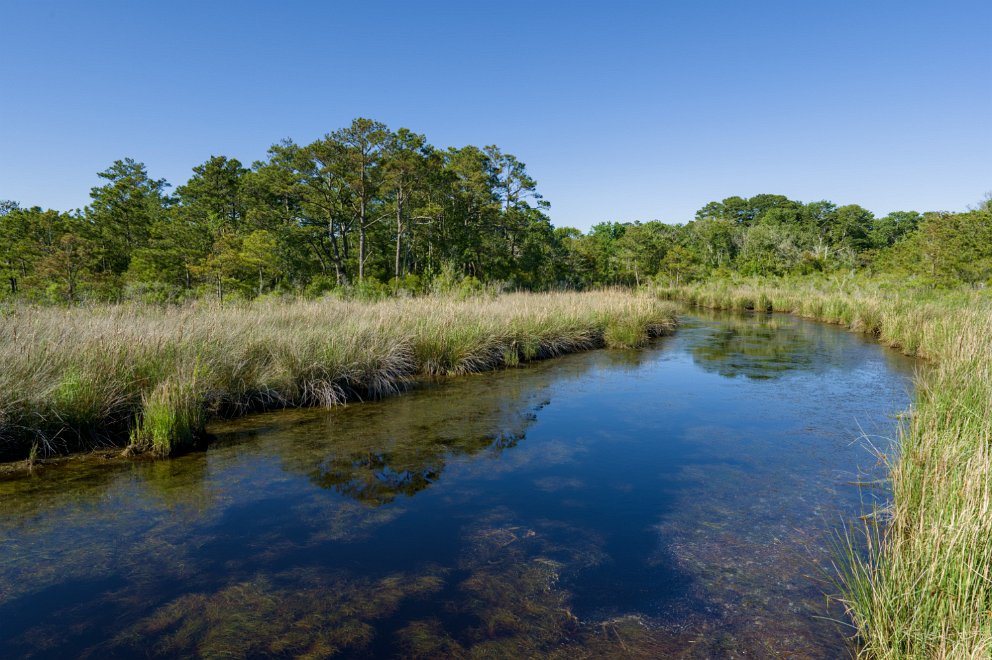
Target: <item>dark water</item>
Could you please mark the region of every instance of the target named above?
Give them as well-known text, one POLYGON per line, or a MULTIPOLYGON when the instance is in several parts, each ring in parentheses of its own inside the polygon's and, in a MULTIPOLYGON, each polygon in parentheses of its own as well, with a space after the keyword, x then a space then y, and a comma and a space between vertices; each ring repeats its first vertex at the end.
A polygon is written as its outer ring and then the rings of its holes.
POLYGON ((325 411, 283 411, 214 426, 217 440, 206 452, 160 462, 126 462, 89 457, 0 482, 0 657, 267 656, 560 657, 842 657, 847 654, 840 611, 827 605, 832 538, 875 494, 851 484, 877 477, 880 469, 862 434, 884 450, 910 397, 912 362, 839 329, 783 317, 687 317, 677 335, 641 352, 595 351, 500 373, 453 379, 388 400, 325 411))

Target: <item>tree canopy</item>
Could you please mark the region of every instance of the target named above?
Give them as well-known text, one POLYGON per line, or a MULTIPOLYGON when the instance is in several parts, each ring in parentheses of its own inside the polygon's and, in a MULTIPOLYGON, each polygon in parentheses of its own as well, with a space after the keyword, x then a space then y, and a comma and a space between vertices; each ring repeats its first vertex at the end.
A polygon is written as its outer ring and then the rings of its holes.
POLYGON ((885 270, 934 286, 987 283, 992 277, 992 204, 987 200, 966 213, 899 211, 880 217, 858 205, 819 200, 805 203, 777 194, 733 196, 704 204, 689 223, 604 221, 586 232, 552 225, 546 213, 549 206, 523 161, 495 145, 436 148, 422 134, 361 118, 306 145, 287 140, 272 145, 265 159, 245 166, 235 158, 216 155, 193 167, 190 178, 172 191, 168 181, 151 177, 143 163, 125 157, 98 174, 103 182, 90 191, 91 202, 83 211, 67 213, 0 200, 0 273, 3 297, 40 301, 118 300, 137 299, 165 302, 200 296, 251 298, 274 292, 317 294, 339 288, 375 294, 462 282, 469 286, 495 282, 506 288, 540 289, 642 284, 654 280, 682 282, 716 273, 779 275, 850 269, 885 270))

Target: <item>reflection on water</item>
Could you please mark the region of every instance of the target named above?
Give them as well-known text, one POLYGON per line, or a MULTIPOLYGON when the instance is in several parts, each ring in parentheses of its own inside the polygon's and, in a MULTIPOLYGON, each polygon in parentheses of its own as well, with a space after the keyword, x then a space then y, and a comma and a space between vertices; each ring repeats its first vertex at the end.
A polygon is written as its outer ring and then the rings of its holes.
POLYGON ((787 322, 782 322, 781 317, 769 315, 759 315, 745 319, 729 319, 720 324, 719 328, 692 348, 692 354, 698 365, 704 369, 729 377, 743 376, 755 379, 775 378, 790 370, 810 370, 817 367, 814 356, 818 347, 814 345, 817 338, 787 322))
POLYGON ((440 479, 449 458, 484 453, 493 457, 517 444, 536 417, 534 411, 541 407, 534 399, 538 392, 490 387, 487 380, 478 380, 462 389, 458 400, 449 400, 444 389, 420 396, 367 404, 359 411, 340 409, 301 424, 292 431, 303 441, 306 436, 320 437, 321 461, 314 463, 311 456, 301 457, 297 452, 287 457, 287 468, 309 475, 315 484, 372 505, 382 505, 393 501, 399 495, 412 496, 440 479))
POLYGON ((892 437, 896 413, 908 406, 910 362, 839 329, 780 316, 690 316, 677 334, 642 352, 595 351, 505 372, 430 383, 397 398, 324 411, 284 411, 216 424, 210 450, 162 462, 126 462, 93 455, 0 481, 0 656, 61 657, 201 656, 412 657, 836 657, 845 653, 844 635, 823 597, 832 533, 861 510, 863 494, 849 484, 879 466, 857 440, 860 433, 892 437))

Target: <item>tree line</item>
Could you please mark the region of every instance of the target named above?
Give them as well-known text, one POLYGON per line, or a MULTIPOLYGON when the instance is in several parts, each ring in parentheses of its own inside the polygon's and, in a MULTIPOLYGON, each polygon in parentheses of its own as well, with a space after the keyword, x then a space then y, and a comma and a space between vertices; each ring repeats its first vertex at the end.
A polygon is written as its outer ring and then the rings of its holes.
POLYGON ((685 281, 725 273, 779 275, 850 269, 897 272, 932 285, 986 282, 992 274, 992 207, 987 201, 966 214, 897 212, 879 218, 857 204, 839 206, 827 201, 803 203, 770 193, 706 203, 689 223, 603 222, 585 233, 570 227, 555 228, 546 214, 548 206, 522 161, 494 145, 440 149, 429 144, 424 135, 362 118, 305 146, 287 140, 271 146, 265 159, 246 167, 234 157, 214 156, 193 168, 189 181, 173 190, 165 180, 151 178, 144 164, 126 157, 99 174, 103 184, 91 189, 91 203, 81 211, 59 212, 0 200, 0 272, 5 282, 0 297, 34 301, 135 300, 166 302, 198 297, 251 298, 274 293, 316 295, 333 290, 371 295, 454 286, 472 288, 488 284, 517 289, 585 288, 600 285, 638 285, 652 280, 685 281))

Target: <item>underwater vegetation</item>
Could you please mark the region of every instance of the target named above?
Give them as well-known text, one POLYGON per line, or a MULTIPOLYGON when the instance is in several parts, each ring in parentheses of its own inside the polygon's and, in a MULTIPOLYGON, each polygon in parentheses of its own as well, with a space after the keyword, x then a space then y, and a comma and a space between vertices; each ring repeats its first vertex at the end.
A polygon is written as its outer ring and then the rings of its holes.
POLYGON ((992 301, 984 290, 948 290, 884 288, 867 283, 744 280, 739 282, 719 281, 657 290, 660 297, 709 308, 780 311, 844 326, 931 362, 918 376, 912 413, 901 429, 899 452, 888 459, 891 500, 865 517, 864 535, 869 547, 866 556, 856 549, 860 542, 847 538, 845 556, 840 562, 842 598, 857 628, 858 655, 867 658, 984 658, 992 655, 992 301))
POLYGON ((405 395, 328 409, 296 408, 210 421, 208 451, 183 453, 166 460, 120 460, 110 451, 42 461, 33 471, 0 475, 0 655, 46 657, 220 656, 385 657, 836 657, 845 650, 844 632, 823 617, 843 617, 842 609, 825 607, 822 581, 810 580, 831 558, 825 544, 841 515, 855 517, 861 499, 846 472, 864 458, 854 423, 893 431, 892 412, 904 409, 907 395, 885 395, 907 381, 908 360, 834 327, 781 317, 704 314, 681 317, 680 331, 641 350, 593 351, 492 373, 419 381, 405 395), (806 352, 808 358, 784 372, 779 363, 791 352, 806 352), (782 352, 772 326, 788 339, 782 352), (824 376, 836 384, 824 392, 824 376))
POLYGON ((348 401, 380 398, 403 389, 412 378, 480 372, 602 346, 635 347, 674 328, 674 307, 653 297, 615 290, 582 293, 515 294, 465 299, 430 297, 364 302, 329 299, 219 306, 197 305, 182 307, 110 306, 61 309, 17 305, 0 314, 0 460, 34 459, 75 450, 127 445, 130 451, 169 456, 201 442, 208 419, 267 409, 306 406, 330 407, 348 401))

